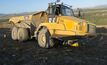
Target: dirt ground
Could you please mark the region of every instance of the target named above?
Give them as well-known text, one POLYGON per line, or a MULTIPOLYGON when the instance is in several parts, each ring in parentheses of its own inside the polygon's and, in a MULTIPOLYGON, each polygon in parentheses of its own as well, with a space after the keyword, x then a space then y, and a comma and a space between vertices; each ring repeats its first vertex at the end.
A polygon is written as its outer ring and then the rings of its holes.
POLYGON ((107 36, 106 32, 107 34, 107 29, 101 28, 97 29, 98 34, 99 32, 98 36, 92 39, 91 39, 88 41, 89 43, 85 45, 78 48, 73 48, 61 46, 55 47, 57 48, 48 49, 44 49, 40 48, 35 40, 31 40, 24 42, 13 41, 11 38, 10 29, 2 28, 0 30, 0 65, 107 65, 107 36))

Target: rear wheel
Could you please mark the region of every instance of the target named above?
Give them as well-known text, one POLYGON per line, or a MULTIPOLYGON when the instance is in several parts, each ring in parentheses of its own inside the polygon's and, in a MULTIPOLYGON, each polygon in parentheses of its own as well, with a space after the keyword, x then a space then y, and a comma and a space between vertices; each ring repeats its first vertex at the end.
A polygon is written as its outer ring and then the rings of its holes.
POLYGON ((11 32, 11 36, 13 40, 18 40, 18 28, 17 27, 13 27, 12 31, 11 32))
POLYGON ((25 28, 19 28, 18 33, 18 40, 21 41, 25 41, 29 39, 29 34, 27 29, 25 28))
POLYGON ((43 28, 39 31, 37 39, 38 41, 39 46, 43 48, 50 48, 54 46, 54 43, 52 38, 51 37, 49 32, 47 28, 43 28))

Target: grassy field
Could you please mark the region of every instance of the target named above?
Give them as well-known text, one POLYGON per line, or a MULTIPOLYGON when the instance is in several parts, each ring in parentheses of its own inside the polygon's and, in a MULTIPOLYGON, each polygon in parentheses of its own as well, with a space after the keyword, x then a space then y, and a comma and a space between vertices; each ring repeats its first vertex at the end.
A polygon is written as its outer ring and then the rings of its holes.
POLYGON ((107 25, 107 9, 103 10, 105 9, 98 9, 94 10, 84 10, 83 12, 84 16, 83 14, 84 19, 86 19, 86 20, 94 23, 98 25, 107 25))
POLYGON ((30 15, 36 13, 37 11, 33 12, 27 12, 21 13, 11 14, 7 14, 0 16, 0 22, 8 22, 11 17, 20 16, 30 15))
POLYGON ((6 17, 8 16, 0 16, 0 23, 3 22, 8 22, 8 21, 10 17, 11 16, 6 17))

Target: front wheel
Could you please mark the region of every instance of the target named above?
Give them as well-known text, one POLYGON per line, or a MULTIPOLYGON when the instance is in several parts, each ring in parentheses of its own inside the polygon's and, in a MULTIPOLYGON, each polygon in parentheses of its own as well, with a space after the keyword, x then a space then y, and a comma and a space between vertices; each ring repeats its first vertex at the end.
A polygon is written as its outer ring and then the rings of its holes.
POLYGON ((39 31, 37 39, 38 41, 39 46, 43 48, 50 48, 54 46, 54 43, 52 38, 51 37, 49 32, 47 28, 43 28, 39 31))

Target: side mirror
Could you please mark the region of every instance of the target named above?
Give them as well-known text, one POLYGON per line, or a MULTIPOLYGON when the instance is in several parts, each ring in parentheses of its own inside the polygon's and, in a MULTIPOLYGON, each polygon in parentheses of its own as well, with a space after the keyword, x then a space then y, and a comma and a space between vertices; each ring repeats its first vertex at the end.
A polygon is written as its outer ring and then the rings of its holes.
POLYGON ((46 11, 49 15, 52 14, 52 3, 49 3, 48 5, 48 9, 46 11))
POLYGON ((77 12, 76 17, 84 19, 84 14, 82 10, 78 8, 77 7, 77 12))
POLYGON ((81 11, 78 7, 77 12, 77 17, 82 17, 81 12, 81 11))

